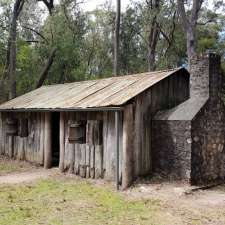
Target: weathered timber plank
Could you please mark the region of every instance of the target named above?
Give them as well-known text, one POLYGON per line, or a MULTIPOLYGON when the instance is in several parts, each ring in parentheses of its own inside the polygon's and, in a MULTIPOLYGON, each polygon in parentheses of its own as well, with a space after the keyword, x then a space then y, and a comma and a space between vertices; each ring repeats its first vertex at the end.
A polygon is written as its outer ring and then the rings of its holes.
POLYGON ((90 145, 87 144, 86 147, 86 163, 85 161, 86 167, 86 178, 90 178, 90 145))
POLYGON ((44 166, 47 170, 47 168, 51 168, 52 164, 52 152, 51 135, 52 135, 51 128, 51 113, 45 113, 45 141, 44 158, 44 166))
MULTIPOLYGON (((59 168, 62 173, 64 171, 65 149, 65 114, 66 113, 62 112, 60 114, 60 157, 59 168)), ((75 157, 74 160, 75 162, 75 157)))
POLYGON ((90 176, 93 180, 95 177, 95 147, 96 146, 92 145, 90 147, 90 176))
POLYGON ((41 128, 40 139, 40 164, 43 165, 44 163, 44 149, 45 133, 45 113, 41 113, 40 130, 41 128))
POLYGON ((122 189, 125 189, 129 187, 132 183, 134 178, 133 173, 134 152, 134 123, 133 116, 134 118, 133 111, 133 105, 130 104, 125 107, 123 117, 123 155, 122 172, 123 176, 122 177, 122 189))
POLYGON ((73 174, 74 173, 74 169, 75 157, 75 146, 74 145, 70 145, 70 153, 69 151, 70 158, 69 173, 73 174))
POLYGON ((101 178, 102 178, 103 174, 103 146, 101 145, 95 145, 95 177, 96 179, 101 178))
POLYGON ((86 176, 86 144, 80 144, 80 157, 81 155, 80 159, 79 170, 79 175, 83 178, 87 177, 86 176))

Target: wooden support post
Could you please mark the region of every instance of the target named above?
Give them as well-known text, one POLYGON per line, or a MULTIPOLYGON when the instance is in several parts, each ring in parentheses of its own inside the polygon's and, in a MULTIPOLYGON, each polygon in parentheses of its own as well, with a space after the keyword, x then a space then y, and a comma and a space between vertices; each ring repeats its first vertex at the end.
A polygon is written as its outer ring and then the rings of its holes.
POLYGON ((0 144, 0 155, 4 154, 4 150, 3 146, 4 140, 3 133, 4 135, 3 130, 3 121, 2 117, 3 119, 2 114, 0 111, 0 141, 1 139, 0 144))
POLYGON ((75 164, 75 145, 73 144, 70 149, 69 154, 69 163, 70 161, 69 168, 69 172, 70 174, 74 174, 75 172, 74 168, 75 164))
POLYGON ((116 138, 116 187, 118 191, 119 189, 119 112, 117 111, 115 111, 115 126, 116 136, 115 134, 116 138))
POLYGON ((134 147, 133 143, 134 137, 134 129, 133 110, 133 106, 130 104, 125 107, 123 117, 123 154, 122 173, 122 188, 123 190, 127 188, 132 184, 133 178, 133 151, 134 147))
POLYGON ((44 152, 45 144, 44 146, 45 134, 45 113, 41 113, 41 126, 40 141, 40 161, 41 165, 44 165, 44 152))
POLYGON ((49 113, 45 113, 45 133, 44 150, 44 168, 49 169, 47 168, 51 168, 52 164, 52 142, 51 144, 52 138, 51 121, 51 113, 47 112, 49 113))
POLYGON ((14 154, 14 136, 10 136, 8 137, 9 149, 9 157, 12 158, 13 158, 14 154))
POLYGON ((65 119, 64 112, 61 112, 60 115, 60 157, 59 168, 61 172, 64 172, 64 166, 65 150, 65 119))

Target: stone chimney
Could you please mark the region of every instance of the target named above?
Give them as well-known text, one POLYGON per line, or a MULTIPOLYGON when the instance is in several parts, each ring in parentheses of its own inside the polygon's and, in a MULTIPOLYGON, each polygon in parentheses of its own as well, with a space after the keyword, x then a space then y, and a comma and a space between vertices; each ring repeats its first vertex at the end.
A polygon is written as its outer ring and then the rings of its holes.
POLYGON ((210 100, 214 100, 221 96, 222 88, 222 77, 221 64, 221 60, 220 56, 217 55, 212 53, 210 53, 203 56, 197 56, 193 57, 190 61, 189 71, 191 75, 190 78, 190 96, 193 97, 209 97, 210 100))

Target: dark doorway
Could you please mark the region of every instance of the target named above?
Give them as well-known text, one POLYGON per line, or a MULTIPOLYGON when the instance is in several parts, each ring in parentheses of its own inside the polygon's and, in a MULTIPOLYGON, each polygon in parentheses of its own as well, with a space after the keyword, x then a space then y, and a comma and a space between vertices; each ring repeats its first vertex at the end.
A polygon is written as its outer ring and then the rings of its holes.
POLYGON ((53 167, 57 167, 59 166, 60 152, 60 142, 59 138, 60 124, 60 113, 58 112, 53 112, 52 115, 52 143, 52 165, 53 167))

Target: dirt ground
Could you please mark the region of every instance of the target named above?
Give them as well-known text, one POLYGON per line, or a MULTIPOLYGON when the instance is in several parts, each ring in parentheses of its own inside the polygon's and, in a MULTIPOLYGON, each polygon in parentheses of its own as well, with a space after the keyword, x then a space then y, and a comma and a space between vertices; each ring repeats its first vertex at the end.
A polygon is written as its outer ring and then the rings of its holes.
MULTIPOLYGON (((193 187, 188 186, 187 184, 175 182, 161 182, 153 181, 155 182, 142 183, 138 183, 131 188, 121 193, 124 198, 128 200, 139 200, 146 203, 151 200, 160 201, 161 212, 163 216, 168 218, 166 225, 200 224, 209 225, 225 225, 225 185, 221 185, 216 187, 205 190, 199 190, 195 192, 190 191, 193 187)), ((52 178, 53 177, 57 179, 65 179, 63 178, 74 180, 76 182, 75 176, 60 174, 58 169, 45 170, 25 163, 22 167, 22 169, 17 172, 12 172, 0 174, 0 185, 25 184, 23 183, 35 182, 36 180, 52 178)), ((90 180, 90 182, 96 186, 106 187, 106 188, 114 189, 114 184, 110 184, 100 180, 96 181, 90 180)), ((9 164, 14 163, 10 161, 9 164)), ((0 163, 2 163, 1 159, 0 163)))

